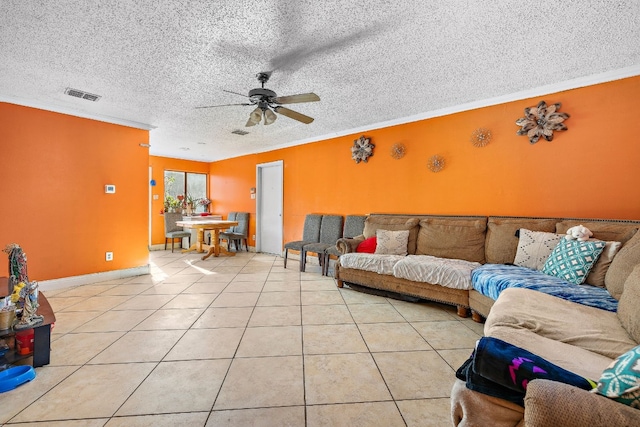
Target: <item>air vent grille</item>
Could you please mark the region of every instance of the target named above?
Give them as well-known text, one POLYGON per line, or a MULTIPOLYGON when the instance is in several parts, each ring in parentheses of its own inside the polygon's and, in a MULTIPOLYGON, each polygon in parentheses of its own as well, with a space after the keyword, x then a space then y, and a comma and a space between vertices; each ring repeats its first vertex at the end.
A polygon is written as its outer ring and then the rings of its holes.
POLYGON ((78 98, 84 99, 95 102, 99 100, 101 96, 93 94, 79 90, 71 88, 66 88, 65 90, 65 94, 78 98))
POLYGON ((230 132, 233 134, 235 134, 243 136, 248 134, 249 132, 243 130, 237 129, 230 132))

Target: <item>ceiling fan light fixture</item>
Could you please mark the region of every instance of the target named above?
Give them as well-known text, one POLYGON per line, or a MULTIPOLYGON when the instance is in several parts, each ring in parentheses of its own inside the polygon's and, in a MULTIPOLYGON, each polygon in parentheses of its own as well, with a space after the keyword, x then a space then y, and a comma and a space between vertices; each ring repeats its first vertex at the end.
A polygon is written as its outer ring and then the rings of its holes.
POLYGON ((277 118, 277 115, 270 109, 268 108, 264 110, 264 123, 265 125, 269 125, 273 123, 277 118))
POLYGON ((254 125, 259 123, 261 121, 262 117, 262 109, 259 107, 255 108, 250 115, 249 121, 253 123, 254 125))

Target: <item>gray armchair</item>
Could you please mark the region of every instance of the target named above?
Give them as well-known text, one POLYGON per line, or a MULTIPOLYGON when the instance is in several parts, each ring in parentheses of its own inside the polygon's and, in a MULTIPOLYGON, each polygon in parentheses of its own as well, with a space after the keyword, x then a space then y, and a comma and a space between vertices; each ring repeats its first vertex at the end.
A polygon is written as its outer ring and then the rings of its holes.
POLYGON ((336 244, 337 240, 342 237, 343 227, 343 217, 340 215, 324 215, 322 218, 320 232, 320 238, 318 243, 304 244, 301 252, 300 269, 303 273, 305 270, 307 253, 313 253, 317 254, 323 272, 324 269, 325 250, 330 247, 336 244))
MULTIPOLYGON (((366 215, 347 215, 345 218, 344 227, 342 235, 343 238, 353 238, 362 234, 364 229, 364 224, 367 217, 366 215)), ((335 244, 324 250, 324 255, 323 268, 322 275, 328 275, 330 260, 332 257, 339 258, 341 252, 337 247, 335 244)))
POLYGON ((171 251, 174 252, 174 239, 179 237, 180 241, 180 246, 182 249, 182 238, 186 237, 189 238, 189 245, 191 235, 190 231, 186 231, 181 227, 176 225, 176 222, 182 220, 182 214, 174 212, 165 212, 164 215, 165 240, 165 250, 167 249, 167 245, 168 239, 171 239, 171 251))
POLYGON ((230 219, 233 213, 235 218, 230 220, 238 221, 238 225, 230 228, 229 230, 221 232, 219 234, 220 239, 227 240, 227 249, 230 250, 231 243, 233 242, 237 250, 242 250, 242 241, 244 241, 246 251, 248 251, 248 242, 247 244, 249 225, 249 212, 236 212, 228 214, 230 219))
POLYGON ((284 247, 285 251, 284 264, 285 269, 287 265, 288 251, 291 250, 302 252, 302 249, 305 244, 315 243, 319 242, 322 216, 321 214, 308 214, 305 218, 303 229, 303 235, 302 240, 289 242, 285 243, 284 247))

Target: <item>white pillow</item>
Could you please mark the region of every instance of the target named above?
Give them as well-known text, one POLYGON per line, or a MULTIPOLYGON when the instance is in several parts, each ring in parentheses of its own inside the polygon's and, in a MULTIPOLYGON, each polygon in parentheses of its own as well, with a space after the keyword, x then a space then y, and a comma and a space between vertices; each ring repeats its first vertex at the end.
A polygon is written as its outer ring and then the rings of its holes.
POLYGON ((533 231, 525 229, 520 229, 519 234, 519 241, 515 258, 514 263, 516 265, 541 271, 547 259, 560 240, 565 236, 553 233, 533 231))
POLYGON ((396 255, 406 256, 408 253, 407 249, 409 236, 409 230, 402 230, 394 231, 377 229, 376 232, 377 244, 375 254, 396 255))

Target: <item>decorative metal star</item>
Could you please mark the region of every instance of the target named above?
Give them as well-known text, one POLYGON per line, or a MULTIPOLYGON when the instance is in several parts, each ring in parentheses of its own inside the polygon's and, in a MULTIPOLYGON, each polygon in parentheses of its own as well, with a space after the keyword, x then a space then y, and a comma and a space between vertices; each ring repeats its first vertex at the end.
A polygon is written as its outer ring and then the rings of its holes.
POLYGON ((375 148, 375 145, 371 143, 369 138, 365 138, 363 134, 359 139, 354 140, 354 144, 351 148, 352 158, 357 164, 361 161, 368 162, 368 158, 373 155, 373 148, 375 148))
POLYGON ((525 116, 517 120, 516 124, 522 128, 517 131, 517 135, 524 135, 528 136, 530 144, 536 144, 541 137, 548 141, 552 141, 553 137, 553 131, 561 131, 568 130, 563 121, 571 116, 566 113, 558 113, 562 103, 553 104, 549 106, 542 100, 536 107, 529 107, 524 109, 525 116))

